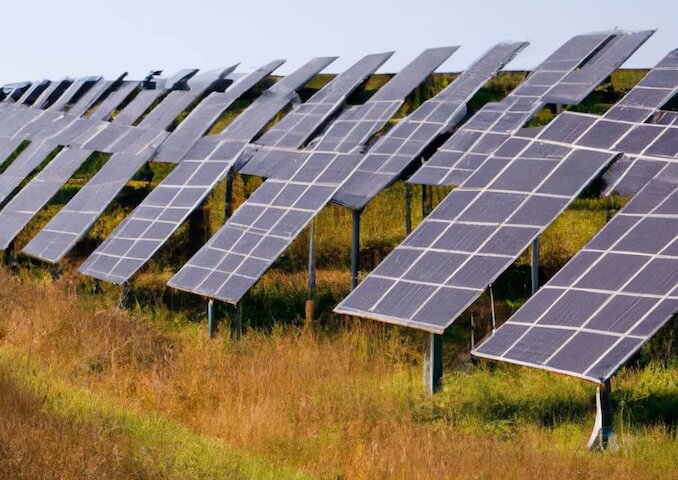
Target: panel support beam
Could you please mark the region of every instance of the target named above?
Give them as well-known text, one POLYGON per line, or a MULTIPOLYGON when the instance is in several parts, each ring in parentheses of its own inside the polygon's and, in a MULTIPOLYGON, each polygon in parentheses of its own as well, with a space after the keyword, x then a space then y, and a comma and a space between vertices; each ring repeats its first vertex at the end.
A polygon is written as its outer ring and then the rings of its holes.
POLYGON ((539 237, 536 237, 532 243, 531 254, 531 282, 532 296, 536 293, 539 288, 539 237))
POLYGON ((214 338, 216 334, 217 328, 216 324, 216 320, 214 316, 214 303, 213 299, 209 299, 207 306, 208 328, 208 332, 209 338, 214 338))
POLYGON ((431 395, 439 391, 442 385, 442 381, 443 365, 442 361, 443 339, 442 335, 435 334, 427 332, 425 335, 423 357, 423 375, 424 387, 427 394, 431 395))
POLYGON ((352 210, 352 241, 351 264, 351 288, 352 290, 356 288, 358 284, 359 257, 360 249, 360 223, 362 210, 352 210))
POLYGON ((405 225, 406 235, 410 234, 412 230, 412 216, 411 203, 412 195, 411 184, 404 182, 405 194, 405 225))
POLYGON ((243 314, 242 309, 242 303, 239 303, 233 307, 235 311, 231 317, 230 326, 231 338, 237 340, 241 339, 243 332, 243 323, 242 318, 243 314))
POLYGON ((315 218, 311 222, 309 229, 309 240, 308 263, 307 283, 308 291, 308 296, 305 307, 305 321, 310 324, 314 319, 316 287, 316 256, 315 229, 316 223, 315 218))
POLYGON ((424 219, 430 214, 433 209, 433 187, 431 186, 422 184, 422 215, 424 219))
POLYGON ((231 170, 226 177, 225 207, 225 218, 228 219, 232 216, 233 210, 232 199, 233 201, 233 184, 234 176, 231 170))
POLYGON ((610 380, 607 381, 598 387, 596 393, 596 416, 593 430, 587 446, 588 450, 603 450, 616 444, 612 420, 612 407, 610 398, 611 388, 610 380))

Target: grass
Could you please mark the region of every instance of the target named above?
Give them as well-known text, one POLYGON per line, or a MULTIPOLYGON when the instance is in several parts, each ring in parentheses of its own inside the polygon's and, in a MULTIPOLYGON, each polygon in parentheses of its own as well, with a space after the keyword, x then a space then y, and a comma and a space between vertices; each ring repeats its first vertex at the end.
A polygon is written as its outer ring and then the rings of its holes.
MULTIPOLYGON (((38 408, 51 420, 66 417, 97 432, 103 459, 109 445, 131 444, 135 453, 140 445, 162 445, 169 453, 155 453, 151 446, 139 456, 158 460, 151 465, 142 464, 154 478, 175 475, 172 451, 183 451, 184 442, 199 444, 184 457, 198 462, 197 471, 211 463, 211 440, 219 443, 218 451, 235 451, 282 472, 301 472, 321 478, 621 478, 677 478, 672 466, 678 451, 675 416, 678 388, 675 363, 627 368, 615 380, 613 398, 620 414, 615 418, 622 448, 615 452, 592 454, 583 449, 594 415, 592 384, 523 368, 485 365, 470 367, 457 359, 447 359, 444 390, 432 399, 421 393, 419 337, 401 329, 354 321, 335 328, 285 326, 277 322, 267 330, 249 329, 240 341, 232 341, 225 331, 212 341, 206 338, 204 326, 185 321, 169 312, 157 310, 154 315, 119 309, 111 297, 76 293, 66 276, 58 280, 11 277, 0 270, 0 349, 11 354, 4 363, 24 376, 21 358, 30 358, 47 388, 82 400, 38 408), (94 415, 105 403, 122 416, 94 415), (132 424, 111 429, 122 437, 102 433, 98 417, 105 426, 132 424)), ((33 439, 36 454, 56 455, 48 437, 33 439)), ((141 460, 116 446, 126 464, 138 467, 141 460)), ((15 419, 19 413, 10 411, 3 418, 15 419)))
POLYGON ((0 349, 0 437, 0 477, 19 479, 57 478, 64 479, 102 478, 139 479, 151 478, 202 479, 253 479, 308 478, 302 475, 272 467, 257 459, 245 456, 226 447, 219 440, 195 434, 185 427, 152 415, 140 415, 128 408, 122 408, 109 399, 68 385, 32 366, 30 361, 11 351, 0 349))

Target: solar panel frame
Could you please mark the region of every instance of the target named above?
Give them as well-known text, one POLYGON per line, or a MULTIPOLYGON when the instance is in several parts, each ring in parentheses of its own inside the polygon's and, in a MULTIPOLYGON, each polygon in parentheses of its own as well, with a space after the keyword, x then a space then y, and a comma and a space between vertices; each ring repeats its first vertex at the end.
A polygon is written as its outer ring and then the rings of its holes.
POLYGON ((218 136, 219 142, 205 141, 210 144, 209 153, 202 158, 186 158, 156 188, 153 193, 132 212, 90 256, 79 269, 81 273, 104 280, 120 283, 124 281, 140 268, 200 203, 214 187, 229 171, 247 144, 292 98, 296 89, 301 87, 332 61, 335 57, 320 57, 313 59, 296 71, 284 78, 270 89, 243 112, 218 136), (127 245, 126 251, 117 248, 122 242, 127 245), (173 212, 165 221, 167 211, 173 212), (166 195, 166 190, 174 193, 166 195))
POLYGON ((580 85, 581 89, 568 100, 574 102, 579 101, 584 96, 584 91, 589 92, 646 41, 652 32, 645 32, 580 35, 572 38, 558 49, 541 64, 515 89, 501 102, 487 104, 451 136, 449 140, 408 179, 407 183, 431 185, 458 185, 471 175, 479 163, 478 159, 474 162, 474 155, 481 159, 503 143, 511 135, 516 133, 521 126, 556 96, 561 82, 568 82, 584 61, 597 63, 595 74, 587 76, 580 85), (461 141, 465 135, 473 138, 471 142, 461 141), (614 45, 613 50, 608 47, 614 45))
POLYGON ((477 356, 562 373, 603 384, 678 311, 678 250, 674 246, 678 237, 678 164, 668 164, 579 252, 511 318, 471 352, 477 356), (556 315, 557 310, 572 298, 581 301, 582 295, 588 295, 587 305, 565 315, 556 315), (535 349, 525 346, 532 332, 538 332, 543 339, 539 346, 539 355, 529 354, 535 349), (614 269, 615 275, 609 275, 610 268, 614 269))
POLYGON ((498 44, 484 54, 447 87, 432 99, 425 102, 412 114, 400 122, 385 136, 380 139, 370 150, 358 168, 336 193, 332 201, 356 210, 364 208, 368 202, 382 190, 392 183, 419 157, 434 138, 451 129, 463 119, 467 112, 466 105, 471 98, 496 71, 500 69, 525 47, 526 43, 498 44))

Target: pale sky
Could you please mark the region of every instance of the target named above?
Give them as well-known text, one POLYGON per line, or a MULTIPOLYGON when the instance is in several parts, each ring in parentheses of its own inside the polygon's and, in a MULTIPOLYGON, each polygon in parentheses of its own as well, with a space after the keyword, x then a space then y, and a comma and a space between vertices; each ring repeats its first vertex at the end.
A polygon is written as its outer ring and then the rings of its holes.
POLYGON ((132 78, 140 78, 152 69, 162 69, 168 75, 182 68, 214 68, 240 62, 245 71, 277 58, 289 60, 277 73, 287 73, 314 56, 332 55, 341 57, 327 68, 330 73, 342 70, 365 54, 392 50, 396 53, 381 71, 395 72, 425 48, 452 45, 462 46, 439 70, 460 71, 494 43, 509 40, 527 40, 531 44, 507 68, 529 69, 535 66, 560 44, 575 34, 618 28, 628 30, 658 29, 655 35, 630 58, 625 67, 650 67, 671 50, 678 47, 678 0, 569 0, 565 1, 529 0, 326 0, 234 1, 202 0, 33 0, 4 9, 0 31, 3 48, 0 83, 47 78, 54 79, 100 74, 110 78, 126 70, 132 78))

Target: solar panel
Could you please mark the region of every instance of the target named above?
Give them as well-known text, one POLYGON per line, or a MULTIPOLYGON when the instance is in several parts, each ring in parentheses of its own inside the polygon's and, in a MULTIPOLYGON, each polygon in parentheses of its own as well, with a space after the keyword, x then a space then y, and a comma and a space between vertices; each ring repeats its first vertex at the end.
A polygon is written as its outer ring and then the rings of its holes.
POLYGON ((137 155, 130 153, 115 153, 104 165, 55 216, 29 243, 24 249, 22 253, 53 263, 59 261, 86 233, 105 210, 110 203, 128 182, 130 177, 148 160, 148 155, 137 155))
POLYGON ((669 164, 651 181, 574 257, 503 325, 472 352, 478 356, 559 372, 602 383, 608 379, 678 311, 678 164, 669 164))
POLYGON ((50 105, 50 109, 58 111, 62 111, 77 98, 93 86, 94 82, 98 81, 102 77, 85 77, 74 80, 63 93, 50 105))
POLYGON ((131 81, 123 81, 117 90, 112 92, 99 104, 95 110, 88 115, 88 118, 95 120, 110 120, 113 113, 133 91, 139 87, 139 83, 131 81))
MULTIPOLYGON (((96 220, 134 174, 151 157, 152 153, 147 150, 137 154, 129 152, 114 154, 104 166, 52 220, 24 249, 24 253, 49 262, 58 262, 83 237, 96 220)), ((229 88, 230 94, 227 98, 232 102, 258 80, 259 75, 263 76, 269 73, 267 69, 277 65, 281 62, 274 62, 263 68, 265 73, 251 74, 229 88)), ((220 108, 226 109, 230 103, 223 103, 223 98, 220 98, 220 108)), ((210 95, 205 101, 215 97, 210 95)))
POLYGON ((274 85, 243 112, 218 136, 218 143, 214 138, 196 142, 196 146, 189 152, 186 157, 112 233, 78 270, 84 274, 116 283, 124 282, 139 269, 202 201, 220 180, 224 178, 246 145, 292 98, 296 89, 300 88, 321 70, 333 61, 334 57, 320 57, 312 60, 274 85), (202 151, 205 145, 209 146, 208 152, 202 151), (191 152, 201 153, 192 157, 191 152))
POLYGON ((296 149, 305 145, 312 137, 341 106, 349 94, 357 88, 366 78, 380 67, 393 53, 392 52, 366 56, 344 72, 339 75, 312 96, 309 100, 298 106, 256 140, 256 145, 250 145, 238 163, 246 164, 240 169, 241 173, 266 177, 271 176, 280 165, 276 160, 281 150, 296 149))
POLYGON ((32 105, 39 96, 50 83, 50 80, 43 80, 41 81, 32 83, 25 91, 22 96, 18 99, 16 103, 19 104, 32 105))
POLYGON ((117 88, 120 87, 127 74, 126 72, 119 76, 114 80, 109 81, 103 79, 99 81, 90 89, 84 94, 72 105, 68 109, 68 113, 77 117, 84 115, 94 104, 108 95, 117 88))
POLYGON ((40 209, 46 205, 49 201, 89 156, 91 152, 86 150, 66 148, 59 153, 39 174, 8 203, 0 210, 0 251, 8 248, 12 241, 40 209))
POLYGON ((235 81, 224 93, 213 92, 200 103, 178 126, 160 147, 155 158, 159 161, 171 163, 177 163, 183 159, 191 147, 199 138, 205 134, 235 100, 253 87, 261 80, 280 66, 285 61, 276 60, 235 81))
POLYGON ((277 171, 275 177, 267 179, 226 223, 168 283, 172 287, 236 304, 329 200, 362 159, 362 155, 343 152, 360 146, 364 134, 355 135, 356 127, 368 125, 373 134, 389 119, 383 117, 387 111, 396 112, 406 95, 418 85, 441 63, 457 49, 449 47, 443 55, 444 48, 426 51, 390 81, 385 94, 376 94, 364 104, 349 110, 330 126, 327 132, 316 145, 314 150, 296 161, 293 168, 277 171), (333 145, 341 150, 333 152, 325 150, 322 145, 333 145), (396 100, 396 93, 400 94, 400 101, 396 100), (380 109, 386 102, 388 109, 380 109), (373 116, 375 108, 380 110, 373 116))
POLYGON ((34 108, 45 109, 49 104, 50 99, 54 100, 55 96, 58 96, 59 92, 63 92, 72 81, 64 79, 64 80, 52 82, 48 85, 38 97, 33 105, 34 108))
POLYGON ((465 117, 467 109, 466 105, 471 98, 496 71, 500 69, 528 44, 525 43, 498 44, 480 58, 434 98, 427 101, 412 114, 400 122, 385 136, 380 139, 361 162, 358 168, 339 189, 333 198, 335 202, 359 211, 382 190, 395 181, 410 164, 420 157, 425 148, 438 136, 451 129, 465 117))
POLYGON ((407 182, 436 185, 458 185, 472 174, 484 158, 504 142, 510 134, 515 133, 528 120, 549 102, 557 97, 562 100, 579 101, 646 41, 652 32, 592 34, 573 37, 549 57, 500 103, 488 103, 465 124, 410 178, 407 182), (587 73, 579 78, 574 73, 586 70, 586 65, 595 64, 595 73, 587 73), (577 84, 576 90, 566 90, 573 86, 573 78, 583 83, 577 84))
POLYGON ((57 146, 56 144, 49 142, 34 141, 24 150, 14 160, 4 172, 0 176, 0 204, 5 201, 20 184, 57 146))
POLYGON ((592 150, 577 150, 545 144, 536 140, 525 141, 512 139, 485 160, 470 177, 444 199, 438 206, 334 311, 416 328, 441 334, 528 246, 616 155, 592 150))

